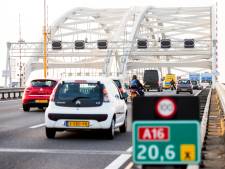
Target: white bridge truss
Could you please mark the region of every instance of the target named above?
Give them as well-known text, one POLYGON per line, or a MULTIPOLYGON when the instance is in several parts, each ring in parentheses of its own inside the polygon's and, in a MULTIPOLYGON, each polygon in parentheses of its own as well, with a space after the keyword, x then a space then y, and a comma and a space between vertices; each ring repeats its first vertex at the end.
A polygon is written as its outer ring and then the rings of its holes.
MULTIPOLYGON (((122 75, 128 78, 133 74, 137 74, 141 78, 145 69, 158 69, 162 72, 167 73, 174 70, 186 73, 193 71, 205 71, 216 72, 216 6, 210 7, 160 8, 149 7, 143 8, 117 9, 100 9, 76 8, 70 11, 57 20, 52 26, 48 28, 48 72, 49 76, 61 76, 66 74, 73 75, 122 75), (148 39, 148 49, 137 49, 137 39, 148 39), (163 39, 171 39, 171 48, 167 49, 162 49, 159 42, 163 39), (184 39, 195 39, 195 48, 184 48, 184 39), (78 50, 73 47, 76 40, 85 40, 85 49, 78 50), (58 40, 62 41, 62 50, 53 50, 51 44, 53 40, 58 40), (108 41, 108 49, 98 49, 96 42, 104 39, 108 41)), ((18 43, 8 43, 7 62, 6 68, 7 68, 6 84, 10 83, 16 79, 18 74, 18 62, 22 62, 22 71, 24 80, 27 80, 32 71, 39 70, 43 70, 43 43, 39 42, 20 42, 18 43)))

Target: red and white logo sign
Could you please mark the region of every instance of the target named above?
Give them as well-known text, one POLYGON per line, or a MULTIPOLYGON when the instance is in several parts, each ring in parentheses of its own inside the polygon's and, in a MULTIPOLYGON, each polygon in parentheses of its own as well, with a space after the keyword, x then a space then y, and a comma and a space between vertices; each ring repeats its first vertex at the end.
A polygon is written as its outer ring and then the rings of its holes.
POLYGON ((156 105, 156 112, 160 117, 165 118, 170 118, 175 115, 177 107, 176 109, 176 105, 174 101, 172 100, 174 99, 168 98, 163 98, 159 100, 156 105))
POLYGON ((156 126, 154 127, 139 127, 138 130, 138 139, 141 141, 168 141, 169 139, 169 128, 164 126, 156 126))

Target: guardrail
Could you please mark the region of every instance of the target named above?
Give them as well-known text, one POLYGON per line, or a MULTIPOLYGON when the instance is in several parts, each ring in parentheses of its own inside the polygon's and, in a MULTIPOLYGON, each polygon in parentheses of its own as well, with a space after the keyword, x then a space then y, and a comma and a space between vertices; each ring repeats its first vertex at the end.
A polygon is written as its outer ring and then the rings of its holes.
MULTIPOLYGON (((204 143, 206 132, 208 121, 209 110, 211 97, 212 90, 211 88, 208 94, 207 99, 204 110, 204 112, 202 116, 201 123, 201 130, 200 128, 201 134, 201 150, 204 143)), ((199 169, 199 165, 187 165, 187 169, 199 169)))
POLYGON ((225 85, 218 83, 216 85, 216 90, 218 94, 220 100, 221 106, 221 107, 223 110, 225 116, 225 85))
POLYGON ((22 94, 24 90, 24 88, 3 88, 1 89, 0 90, 0 100, 12 99, 21 98, 22 96, 22 94))

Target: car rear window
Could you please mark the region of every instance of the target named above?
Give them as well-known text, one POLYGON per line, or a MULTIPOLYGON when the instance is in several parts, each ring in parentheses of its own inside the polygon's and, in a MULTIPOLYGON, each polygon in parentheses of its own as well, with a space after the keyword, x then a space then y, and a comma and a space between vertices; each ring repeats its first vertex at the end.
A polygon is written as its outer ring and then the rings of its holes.
POLYGON ((197 81, 191 81, 193 85, 197 85, 197 81))
POLYGON ((178 84, 190 84, 190 80, 180 80, 179 79, 178 84))
POLYGON ((34 87, 54 87, 55 86, 57 82, 53 80, 35 80, 31 81, 31 86, 34 87))
POLYGON ((95 83, 77 82, 65 82, 59 85, 55 97, 56 95, 55 99, 56 105, 74 107, 84 107, 99 106, 102 104, 103 100, 103 85, 99 83, 95 83))

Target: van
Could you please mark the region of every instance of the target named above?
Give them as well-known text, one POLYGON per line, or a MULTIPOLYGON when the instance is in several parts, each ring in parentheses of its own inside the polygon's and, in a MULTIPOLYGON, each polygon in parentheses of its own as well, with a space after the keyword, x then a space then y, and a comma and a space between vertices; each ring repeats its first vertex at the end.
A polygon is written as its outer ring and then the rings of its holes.
POLYGON ((174 74, 166 74, 164 81, 163 89, 171 89, 171 84, 172 78, 173 80, 176 84, 176 75, 174 74))
POLYGON ((158 92, 161 92, 162 90, 162 85, 161 76, 158 70, 145 70, 144 73, 144 77, 143 81, 144 83, 144 87, 145 91, 153 90, 154 89, 158 90, 158 92))

